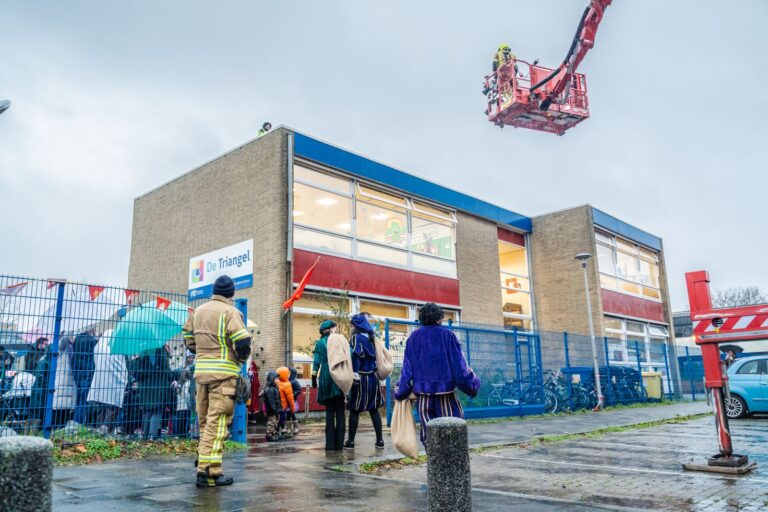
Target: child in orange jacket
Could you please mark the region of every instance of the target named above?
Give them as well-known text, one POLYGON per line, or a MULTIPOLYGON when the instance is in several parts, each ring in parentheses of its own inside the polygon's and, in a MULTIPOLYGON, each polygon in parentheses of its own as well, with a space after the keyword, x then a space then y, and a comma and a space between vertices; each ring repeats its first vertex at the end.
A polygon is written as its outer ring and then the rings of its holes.
POLYGON ((290 370, 286 367, 279 367, 277 371, 279 378, 278 386, 280 394, 283 413, 281 416, 281 435, 284 437, 292 437, 291 428, 285 429, 285 420, 294 410, 294 399, 292 385, 290 381, 290 370))

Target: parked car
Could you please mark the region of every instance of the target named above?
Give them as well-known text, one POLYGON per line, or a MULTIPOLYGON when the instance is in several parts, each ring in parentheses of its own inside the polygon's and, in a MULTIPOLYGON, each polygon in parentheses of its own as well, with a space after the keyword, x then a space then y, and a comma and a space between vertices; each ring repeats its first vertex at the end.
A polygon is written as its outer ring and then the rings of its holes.
POLYGON ((729 418, 734 419, 741 418, 749 414, 763 412, 768 413, 768 357, 764 355, 736 359, 727 370, 730 390, 730 399, 726 399, 726 413, 729 418))

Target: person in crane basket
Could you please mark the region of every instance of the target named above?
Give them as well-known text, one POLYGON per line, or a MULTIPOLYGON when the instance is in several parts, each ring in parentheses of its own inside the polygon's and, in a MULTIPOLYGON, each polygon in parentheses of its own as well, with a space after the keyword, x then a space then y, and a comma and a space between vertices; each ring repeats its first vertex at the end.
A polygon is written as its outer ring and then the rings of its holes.
MULTIPOLYGON (((508 62, 516 60, 516 56, 512 53, 510 47, 506 44, 501 44, 498 49, 494 56, 492 63, 492 69, 494 73, 504 64, 508 62)), ((517 67, 515 63, 515 73, 517 73, 517 67)))

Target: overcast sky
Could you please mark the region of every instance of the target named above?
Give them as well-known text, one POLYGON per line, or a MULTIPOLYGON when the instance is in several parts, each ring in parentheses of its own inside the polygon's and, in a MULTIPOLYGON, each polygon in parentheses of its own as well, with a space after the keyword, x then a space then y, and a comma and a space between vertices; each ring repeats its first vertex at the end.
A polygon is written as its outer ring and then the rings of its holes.
POLYGON ((127 281, 133 198, 255 136, 263 120, 284 124, 383 162, 530 216, 587 202, 664 239, 673 308, 687 307, 683 272, 702 268, 710 271, 714 286, 756 285, 768 290, 766 204, 767 200, 768 116, 768 1, 721 2, 716 0, 615 0, 606 13, 595 46, 579 70, 586 72, 592 117, 563 137, 496 127, 486 121, 480 87, 498 43, 507 42, 519 57, 555 66, 565 54, 586 0, 475 2, 352 1, 228 2, 0 1, 3 28, 0 32, 0 97, 12 100, 13 107, 0 117, 0 273, 78 279, 121 285, 127 281))

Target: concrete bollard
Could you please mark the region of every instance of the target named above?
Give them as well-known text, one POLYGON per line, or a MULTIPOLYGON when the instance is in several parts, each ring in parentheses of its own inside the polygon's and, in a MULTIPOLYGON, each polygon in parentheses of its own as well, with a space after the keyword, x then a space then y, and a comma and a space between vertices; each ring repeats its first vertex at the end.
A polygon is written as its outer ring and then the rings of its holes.
POLYGON ((431 420, 427 424, 427 456, 428 500, 430 512, 444 512, 448 511, 467 512, 472 511, 471 492, 471 483, 467 425, 463 419, 451 417, 444 417, 431 420))
POLYGON ((52 508, 53 446, 51 442, 43 438, 26 436, 0 438, 0 511, 29 512, 50 512, 52 508))

